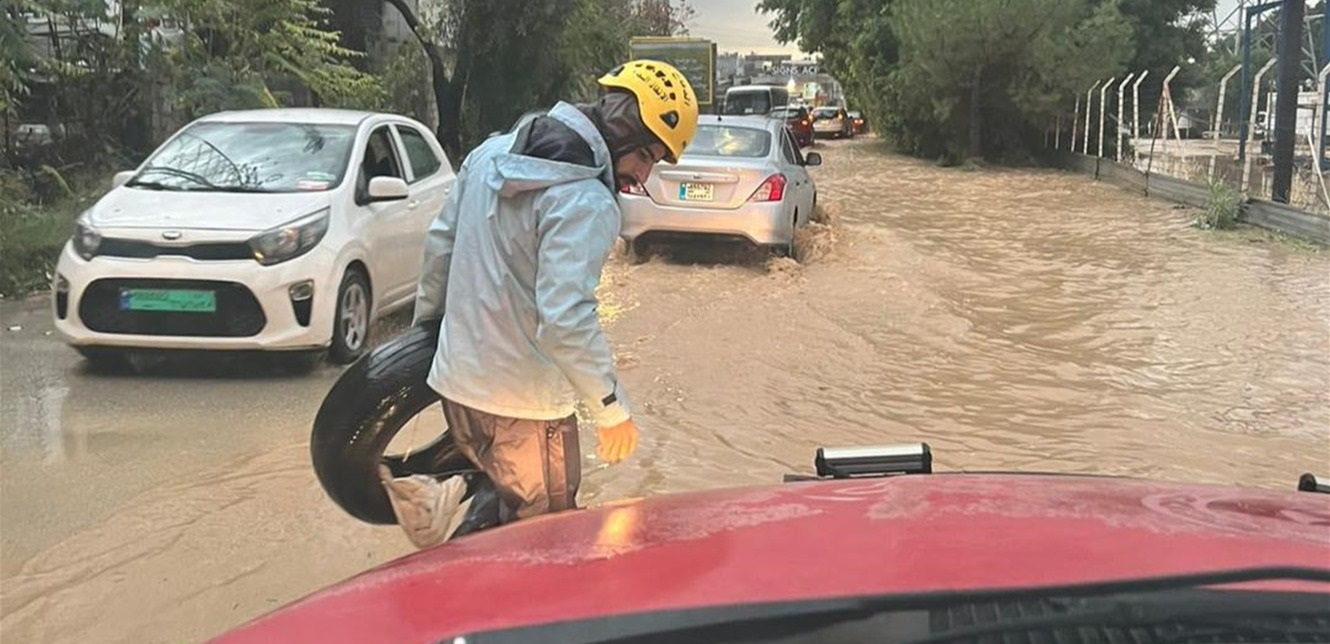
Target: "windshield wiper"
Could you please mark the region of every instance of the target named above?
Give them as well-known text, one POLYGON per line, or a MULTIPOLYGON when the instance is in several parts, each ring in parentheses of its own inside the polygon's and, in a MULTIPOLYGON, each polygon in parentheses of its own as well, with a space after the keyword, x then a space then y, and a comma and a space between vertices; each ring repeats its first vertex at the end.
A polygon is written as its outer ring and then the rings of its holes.
POLYGON ((179 187, 159 182, 142 180, 133 180, 124 184, 128 187, 139 187, 151 190, 174 191, 182 190, 179 187))
POLYGON ((180 169, 167 166, 159 166, 154 165, 144 168, 143 173, 152 172, 158 172, 172 176, 182 178, 193 182, 211 189, 217 187, 210 180, 200 174, 180 169))
POLYGON ((1011 592, 981 593, 979 597, 968 597, 960 602, 1018 602, 1026 598, 1058 603, 1058 614, 997 621, 993 623, 959 628, 931 636, 904 641, 910 644, 928 644, 1013 634, 1030 634, 1098 627, 1122 629, 1174 629, 1166 634, 1158 633, 1150 641, 1186 642, 1220 634, 1249 633, 1265 637, 1293 632, 1330 638, 1330 595, 1323 593, 1312 596, 1307 606, 1300 609, 1291 606, 1288 597, 1264 597, 1247 595, 1239 599, 1207 587, 1248 582, 1282 580, 1330 583, 1330 570, 1306 568, 1256 568, 1158 578, 1110 582, 1057 589, 1023 589, 1011 592), (1169 591, 1196 591, 1183 596, 1155 595, 1169 591))
POLYGON ((1016 636, 1023 641, 1041 636, 1057 642, 1063 634, 1082 633, 1084 629, 1098 631, 1148 633, 1145 642, 1185 642, 1241 634, 1258 639, 1292 634, 1330 638, 1330 615, 1326 615, 1324 597, 1316 605, 1299 610, 1289 607, 1284 597, 1257 608, 1259 598, 1245 597, 1238 601, 1219 595, 1209 597, 1109 599, 1084 601, 1080 606, 1063 606, 1066 612, 1037 617, 1001 620, 986 624, 958 628, 915 639, 902 640, 900 644, 933 644, 956 641, 974 642, 1016 636))
POLYGON ((234 185, 211 185, 206 187, 194 188, 187 188, 186 191, 194 192, 243 193, 268 193, 269 191, 258 187, 234 185))

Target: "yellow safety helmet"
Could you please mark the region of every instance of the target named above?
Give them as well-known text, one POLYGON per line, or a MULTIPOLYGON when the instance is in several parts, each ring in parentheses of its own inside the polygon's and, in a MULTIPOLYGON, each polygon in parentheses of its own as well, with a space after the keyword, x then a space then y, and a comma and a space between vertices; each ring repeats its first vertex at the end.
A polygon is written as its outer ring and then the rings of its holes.
POLYGON ((696 96, 687 79, 674 67, 664 62, 642 59, 628 62, 614 69, 599 79, 600 85, 607 88, 619 88, 629 91, 636 97, 643 124, 667 149, 665 160, 675 164, 696 133, 699 113, 696 96))

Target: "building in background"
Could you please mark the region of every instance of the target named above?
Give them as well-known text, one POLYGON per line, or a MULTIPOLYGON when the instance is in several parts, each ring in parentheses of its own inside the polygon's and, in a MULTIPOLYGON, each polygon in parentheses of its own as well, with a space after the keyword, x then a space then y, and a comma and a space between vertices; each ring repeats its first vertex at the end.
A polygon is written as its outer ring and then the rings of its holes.
POLYGON ((726 52, 717 56, 717 94, 723 96, 727 88, 748 85, 767 85, 785 87, 789 93, 792 102, 815 106, 844 104, 844 97, 841 85, 836 79, 822 71, 820 59, 814 58, 795 59, 785 54, 766 54, 726 52))

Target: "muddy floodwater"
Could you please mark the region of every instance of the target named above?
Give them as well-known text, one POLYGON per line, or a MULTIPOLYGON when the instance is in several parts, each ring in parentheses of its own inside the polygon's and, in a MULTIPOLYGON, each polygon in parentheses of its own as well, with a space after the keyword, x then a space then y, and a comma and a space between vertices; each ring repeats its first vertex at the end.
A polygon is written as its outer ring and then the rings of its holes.
MULTIPOLYGON (((719 246, 667 250, 640 266, 616 258, 607 269, 602 308, 644 436, 638 452, 622 466, 601 467, 588 455, 582 504, 717 486, 776 483, 786 471, 809 471, 815 447, 914 441, 931 443, 937 469, 1083 472, 1290 489, 1303 471, 1330 474, 1330 255, 1251 232, 1212 234, 1188 226, 1195 212, 1133 196, 1074 174, 1027 170, 956 170, 885 154, 871 140, 819 145, 826 164, 813 170, 827 222, 803 235, 803 264, 719 246)), ((138 374, 94 374, 53 336, 44 299, 0 304, 0 386, 0 638, 7 642, 185 642, 207 638, 323 586, 412 550, 396 529, 359 524, 336 509, 317 486, 307 458, 308 426, 337 370, 290 376, 246 361, 198 360, 147 367, 138 374)), ((594 434, 586 433, 582 452, 594 453, 594 434)))

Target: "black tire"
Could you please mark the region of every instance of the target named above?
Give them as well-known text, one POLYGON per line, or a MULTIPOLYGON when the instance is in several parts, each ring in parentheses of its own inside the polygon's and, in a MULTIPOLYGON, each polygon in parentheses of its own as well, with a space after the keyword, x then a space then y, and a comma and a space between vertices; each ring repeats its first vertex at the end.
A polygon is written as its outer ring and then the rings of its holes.
POLYGON ((799 213, 796 208, 793 218, 791 242, 785 246, 785 256, 798 261, 796 240, 799 227, 799 213))
POLYGON ((129 370, 132 366, 128 351, 104 347, 76 346, 75 349, 84 359, 88 363, 88 367, 94 372, 113 373, 129 370))
POLYGON ((380 479, 378 466, 385 463, 396 477, 412 474, 446 475, 470 471, 474 468, 457 447, 446 428, 431 444, 413 452, 408 458, 385 457, 386 448, 406 423, 430 406, 440 402, 440 397, 426 382, 438 341, 438 321, 414 327, 363 356, 344 371, 324 398, 313 425, 310 447, 313 466, 322 487, 335 503, 352 516, 368 523, 389 525, 397 522, 380 479))
POLYGON ((334 327, 328 354, 329 359, 336 364, 349 364, 364 354, 368 347, 371 323, 370 314, 373 302, 367 277, 357 268, 348 268, 339 287, 334 308, 334 327), (357 298, 363 307, 363 317, 353 321, 347 314, 346 307, 351 306, 351 298, 357 298))
POLYGON ((641 265, 650 259, 644 240, 638 238, 628 242, 627 247, 626 260, 631 265, 641 265))
POLYGON ((314 372, 321 364, 325 356, 325 351, 284 351, 276 352, 270 356, 270 363, 274 369, 281 373, 293 375, 307 375, 314 372))

